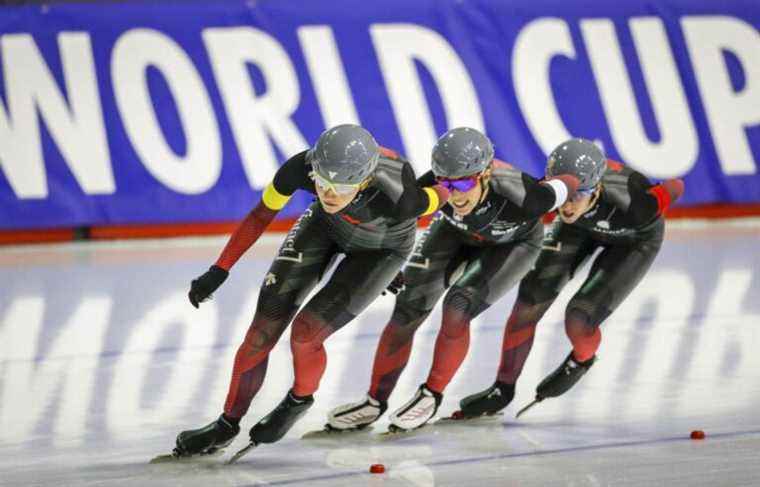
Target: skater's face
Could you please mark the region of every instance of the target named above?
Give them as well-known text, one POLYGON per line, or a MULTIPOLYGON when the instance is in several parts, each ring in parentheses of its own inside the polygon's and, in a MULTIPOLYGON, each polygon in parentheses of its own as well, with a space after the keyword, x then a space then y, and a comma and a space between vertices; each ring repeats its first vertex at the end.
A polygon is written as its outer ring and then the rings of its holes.
POLYGON ((560 218, 564 223, 571 224, 578 220, 581 216, 592 208, 596 203, 601 190, 599 185, 595 189, 588 191, 577 191, 575 195, 567 200, 559 209, 559 214, 560 218))
POLYGON ((315 186, 318 198, 323 208, 327 213, 332 214, 339 212, 352 202, 358 193, 367 186, 367 181, 357 185, 333 185, 317 177, 315 180, 315 186))
POLYGON ((465 216, 471 213, 483 199, 484 191, 487 191, 490 169, 479 174, 459 179, 439 179, 439 183, 446 187, 450 192, 450 196, 448 202, 451 206, 456 214, 460 216, 465 216))

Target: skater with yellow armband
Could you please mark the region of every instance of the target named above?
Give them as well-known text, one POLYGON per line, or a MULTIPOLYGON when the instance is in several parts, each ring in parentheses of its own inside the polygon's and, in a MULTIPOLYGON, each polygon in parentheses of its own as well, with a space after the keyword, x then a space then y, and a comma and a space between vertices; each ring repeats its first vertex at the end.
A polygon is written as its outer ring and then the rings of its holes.
POLYGON ((367 130, 355 125, 340 125, 324 132, 312 149, 294 155, 280 167, 260 202, 238 226, 214 266, 192 282, 188 298, 195 307, 210 297, 225 280, 231 267, 256 240, 295 191, 301 189, 317 195, 318 199, 301 216, 290 230, 262 284, 253 321, 236 355, 226 401, 220 417, 203 428, 181 432, 176 439, 176 447, 170 459, 213 453, 229 445, 239 432, 241 420, 265 379, 269 353, 292 321, 291 344, 296 380, 279 405, 251 428, 249 449, 255 445, 278 441, 312 405, 327 359, 323 344, 326 339, 358 315, 391 283, 413 247, 417 217, 435 212, 448 199, 448 191, 437 183, 422 188, 417 182, 411 165, 392 151, 379 147, 367 130), (328 271, 336 256, 341 253, 346 255, 318 292, 302 306, 304 299, 328 271))

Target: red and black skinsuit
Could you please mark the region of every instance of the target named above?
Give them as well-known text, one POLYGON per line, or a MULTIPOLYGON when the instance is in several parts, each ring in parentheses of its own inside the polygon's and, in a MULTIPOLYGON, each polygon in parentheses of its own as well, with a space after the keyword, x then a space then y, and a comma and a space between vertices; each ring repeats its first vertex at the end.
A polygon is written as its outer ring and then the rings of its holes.
POLYGON ((507 323, 502 346, 502 356, 497 376, 498 381, 513 385, 518 378, 532 346, 536 325, 566 284, 597 249, 602 249, 594 260, 587 278, 567 306, 565 316, 565 329, 573 347, 573 357, 576 362, 585 362, 594 356, 601 340, 600 324, 619 306, 646 274, 660 249, 664 234, 663 213, 683 189, 681 182, 676 180, 677 191, 672 190, 672 180, 655 186, 644 176, 620 163, 607 160, 608 169, 602 179, 601 194, 595 204, 573 224, 567 224, 557 220, 544 242, 534 268, 520 283, 518 297, 507 323))
MULTIPOLYGON (((296 378, 291 392, 297 396, 309 396, 316 391, 326 365, 326 355, 323 343, 329 336, 352 320, 378 296, 394 278, 413 247, 417 216, 435 212, 445 200, 447 192, 439 187, 420 187, 410 164, 391 151, 383 149, 379 164, 368 187, 360 191, 347 207, 335 214, 327 214, 317 200, 304 212, 290 230, 262 284, 253 321, 236 355, 224 411, 227 418, 238 419, 244 415, 264 380, 269 353, 292 320, 291 344, 296 378), (346 255, 323 287, 296 313, 306 297, 341 253, 346 255)), ((303 152, 292 157, 280 168, 265 192, 261 202, 243 221, 231 237, 216 264, 228 270, 256 240, 267 225, 295 191, 301 189, 317 194, 310 174, 312 169, 303 152)))
MULTIPOLYGON (((447 289, 443 304, 443 319, 436 343, 433 364, 425 385, 431 390, 441 393, 453 377, 468 352, 470 322, 512 288, 531 268, 539 252, 544 230, 539 218, 560 203, 551 187, 508 165, 495 161, 486 196, 471 213, 463 217, 456 215, 450 205, 445 205, 419 240, 404 270, 406 288, 398 295, 392 316, 384 330, 376 352, 369 395, 377 400, 386 402, 409 358, 415 332, 447 289)), ((420 184, 427 185, 433 181, 432 172, 420 177, 420 184)))

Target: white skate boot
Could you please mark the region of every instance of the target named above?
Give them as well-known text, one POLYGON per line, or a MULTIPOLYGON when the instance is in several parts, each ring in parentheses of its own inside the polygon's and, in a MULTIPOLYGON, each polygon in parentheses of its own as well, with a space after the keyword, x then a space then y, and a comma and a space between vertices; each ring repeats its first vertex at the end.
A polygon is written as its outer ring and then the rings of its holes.
POLYGON ((421 427, 434 417, 442 400, 442 394, 430 390, 423 384, 419 388, 414 397, 391 415, 389 429, 390 432, 399 431, 409 431, 421 427))
POLYGON ((326 427, 331 429, 343 431, 363 429, 373 423, 384 413, 387 408, 387 403, 376 400, 368 395, 363 401, 351 403, 336 407, 328 415, 328 422, 326 427))

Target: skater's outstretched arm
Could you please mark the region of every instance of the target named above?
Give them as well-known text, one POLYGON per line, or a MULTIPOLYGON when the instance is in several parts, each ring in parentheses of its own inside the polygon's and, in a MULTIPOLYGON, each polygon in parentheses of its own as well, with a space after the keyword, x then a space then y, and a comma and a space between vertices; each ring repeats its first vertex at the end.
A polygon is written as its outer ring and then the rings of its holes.
POLYGON ((191 289, 188 296, 192 305, 198 308, 199 304, 207 299, 224 281, 227 277, 230 269, 239 259, 258 239, 280 210, 285 206, 292 195, 297 189, 303 189, 315 194, 314 183, 309 177, 310 167, 305 161, 306 150, 290 158, 277 172, 272 182, 265 188, 261 200, 257 206, 251 210, 234 231, 216 262, 209 270, 191 283, 191 289))
POLYGON ((305 162, 305 151, 290 158, 277 172, 273 180, 265 189, 260 202, 241 222, 230 238, 215 265, 228 272, 237 261, 257 240, 276 215, 287 203, 294 192, 299 189, 304 189, 316 195, 314 185, 309 176, 310 166, 305 162))

